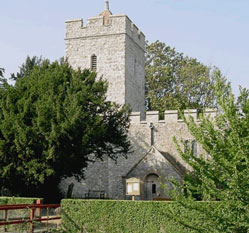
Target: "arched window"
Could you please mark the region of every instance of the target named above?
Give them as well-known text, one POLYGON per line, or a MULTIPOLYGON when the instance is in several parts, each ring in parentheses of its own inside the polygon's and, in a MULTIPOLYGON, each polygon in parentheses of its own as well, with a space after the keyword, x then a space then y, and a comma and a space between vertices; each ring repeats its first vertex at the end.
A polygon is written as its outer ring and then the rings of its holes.
POLYGON ((184 153, 191 152, 196 158, 197 156, 198 151, 197 146, 197 142, 194 140, 190 141, 192 140, 185 140, 184 145, 184 153))
POLYGON ((91 57, 91 70, 96 71, 97 69, 97 57, 94 53, 91 57))

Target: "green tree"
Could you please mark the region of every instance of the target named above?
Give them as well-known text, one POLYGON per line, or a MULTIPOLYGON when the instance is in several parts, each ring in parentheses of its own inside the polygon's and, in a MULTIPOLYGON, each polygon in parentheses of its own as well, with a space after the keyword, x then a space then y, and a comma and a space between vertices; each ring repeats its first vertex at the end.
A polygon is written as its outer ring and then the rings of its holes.
POLYGON ((33 68, 36 66, 40 66, 43 64, 41 63, 48 62, 49 64, 49 60, 43 59, 40 57, 34 56, 30 58, 28 55, 24 63, 19 67, 20 71, 15 74, 16 73, 12 73, 10 79, 14 80, 15 81, 21 78, 26 77, 31 73, 33 68))
MULTIPOLYGON (((146 104, 148 110, 157 110, 161 112, 171 109, 198 109, 199 111, 204 108, 217 106, 214 93, 214 87, 216 74, 221 72, 215 67, 208 67, 197 61, 197 59, 187 57, 161 42, 157 41, 147 46, 146 73, 146 104)), ((224 77, 222 82, 225 82, 224 77)))
POLYGON ((180 220, 182 222, 198 232, 219 232, 244 233, 249 232, 249 97, 249 90, 241 89, 240 95, 236 100, 228 84, 227 88, 222 81, 217 81, 215 88, 215 92, 217 96, 217 100, 218 110, 216 119, 213 120, 208 117, 202 116, 199 123, 194 122, 193 119, 184 119, 187 125, 189 130, 205 151, 206 154, 199 157, 195 157, 190 150, 186 152, 182 151, 179 143, 177 143, 178 149, 181 156, 193 169, 192 173, 188 174, 182 185, 178 184, 182 192, 174 193, 174 197, 186 208, 190 211, 196 212, 196 217, 200 221, 194 226, 190 224, 190 219, 186 216, 180 220), (195 197, 209 202, 201 204, 195 201, 195 197), (228 95, 224 95, 224 88, 229 90, 228 95))
POLYGON ((4 73, 4 69, 2 68, 0 68, 0 86, 2 86, 5 82, 6 80, 3 75, 4 73))
POLYGON ((2 68, 0 68, 0 77, 3 77, 4 69, 2 68))
POLYGON ((127 132, 129 125, 128 115, 129 111, 127 107, 121 107, 106 100, 107 83, 101 80, 96 81, 96 73, 87 70, 81 71, 75 71, 64 61, 50 63, 47 59, 34 66, 27 74, 17 80, 14 86, 7 85, 1 86, 0 111, 0 185, 6 187, 16 195, 52 197, 53 193, 57 195, 56 188, 61 178, 69 176, 83 177, 82 169, 87 166, 87 162, 102 158, 106 155, 114 159, 118 156, 124 156, 130 151, 130 144, 127 138, 127 132), (91 160, 88 155, 95 155, 91 160))

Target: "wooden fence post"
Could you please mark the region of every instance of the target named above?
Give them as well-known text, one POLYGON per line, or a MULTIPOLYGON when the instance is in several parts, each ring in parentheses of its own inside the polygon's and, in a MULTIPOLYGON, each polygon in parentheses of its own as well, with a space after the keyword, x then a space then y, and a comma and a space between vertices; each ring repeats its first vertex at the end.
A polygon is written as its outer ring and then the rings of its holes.
MULTIPOLYGON (((37 213, 38 217, 41 217, 41 208, 37 208, 37 213)), ((42 200, 41 199, 37 199, 36 202, 36 204, 42 204, 42 200)))
MULTIPOLYGON (((8 210, 5 210, 5 221, 8 221, 8 210)), ((4 232, 7 232, 7 226, 5 224, 4 228, 4 232)))
POLYGON ((33 209, 32 207, 30 210, 30 233, 33 233, 34 229, 33 222, 35 211, 34 207, 33 209))

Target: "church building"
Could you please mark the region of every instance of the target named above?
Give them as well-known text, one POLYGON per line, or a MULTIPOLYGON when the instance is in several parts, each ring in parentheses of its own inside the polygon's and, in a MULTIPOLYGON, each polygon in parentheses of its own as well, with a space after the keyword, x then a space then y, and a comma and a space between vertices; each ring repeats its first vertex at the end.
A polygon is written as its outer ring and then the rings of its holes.
MULTIPOLYGON (((131 199, 132 195, 132 191, 137 191, 135 198, 139 200, 151 200, 155 198, 161 198, 168 197, 161 185, 163 182, 171 188, 168 178, 182 179, 189 168, 179 156, 173 141, 174 135, 178 141, 182 140, 188 143, 192 148, 197 157, 202 151, 189 132, 184 122, 178 117, 178 113, 174 110, 164 112, 164 120, 159 120, 159 112, 155 111, 145 112, 145 36, 130 19, 127 15, 122 14, 118 15, 113 15, 109 8, 109 1, 106 1, 105 9, 98 16, 89 18, 85 25, 82 19, 70 20, 66 22, 65 56, 73 68, 89 69, 97 71, 98 76, 108 81, 108 85, 107 99, 120 104, 130 104, 132 111, 130 118, 129 138, 131 142, 133 152, 129 154, 127 159, 123 158, 119 158, 116 162, 109 158, 94 163, 90 163, 85 171, 85 179, 78 182, 73 178, 68 178, 62 181, 60 185, 61 190, 66 194, 69 184, 74 183, 73 193, 72 195, 77 198, 81 198, 90 197, 96 195, 113 199, 131 199), (135 186, 134 180, 137 182, 135 186)), ((186 110, 184 114, 192 117, 197 121, 197 114, 196 110, 186 110)), ((206 110, 206 114, 214 116, 215 112, 206 110)))

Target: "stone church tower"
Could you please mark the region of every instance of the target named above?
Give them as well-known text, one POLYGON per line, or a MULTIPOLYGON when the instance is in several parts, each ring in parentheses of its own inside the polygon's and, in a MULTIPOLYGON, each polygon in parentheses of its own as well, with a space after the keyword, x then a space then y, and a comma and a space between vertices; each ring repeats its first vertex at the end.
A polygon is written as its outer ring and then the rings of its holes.
POLYGON ((144 112, 144 103, 145 83, 144 79, 145 75, 145 36, 126 15, 113 15, 109 9, 109 1, 106 1, 106 5, 105 10, 96 17, 89 18, 86 25, 84 27, 82 19, 70 20, 66 22, 65 55, 68 59, 70 65, 74 68, 89 69, 89 68, 96 71, 99 77, 101 76, 108 81, 109 86, 107 94, 108 100, 121 104, 130 104, 132 111, 144 112))
MULTIPOLYGON (((82 19, 66 21, 66 56, 73 68, 90 69, 95 70, 100 78, 101 76, 109 82, 109 87, 107 95, 109 100, 122 104, 130 104, 133 111, 130 116, 130 121, 129 138, 131 142, 133 152, 129 154, 127 159, 121 157, 115 162, 109 158, 94 163, 90 163, 84 171, 85 179, 78 182, 72 177, 62 180, 60 187, 63 192, 67 193, 68 186, 74 182, 73 196, 80 198, 90 197, 102 195, 112 199, 131 199, 131 196, 127 195, 126 181, 130 179, 136 179, 141 181, 141 194, 136 199, 148 200, 167 197, 165 190, 161 188, 160 183, 165 181, 170 188, 171 184, 167 182, 168 178, 182 179, 186 171, 190 169, 184 162, 179 155, 173 140, 174 136, 179 142, 183 141, 187 146, 192 148, 196 156, 200 156, 203 152, 202 148, 195 142, 183 120, 179 118, 177 110, 165 111, 163 120, 159 120, 159 112, 156 111, 144 113, 145 59, 145 36, 126 15, 113 15, 109 9, 109 3, 107 0, 105 10, 96 17, 88 19, 86 26, 83 26, 82 19), (145 120, 140 117, 145 115, 145 120)), ((191 116, 197 121, 197 110, 186 110, 184 113, 186 117, 191 116)), ((209 110, 205 113, 214 118, 215 113, 209 110)))

